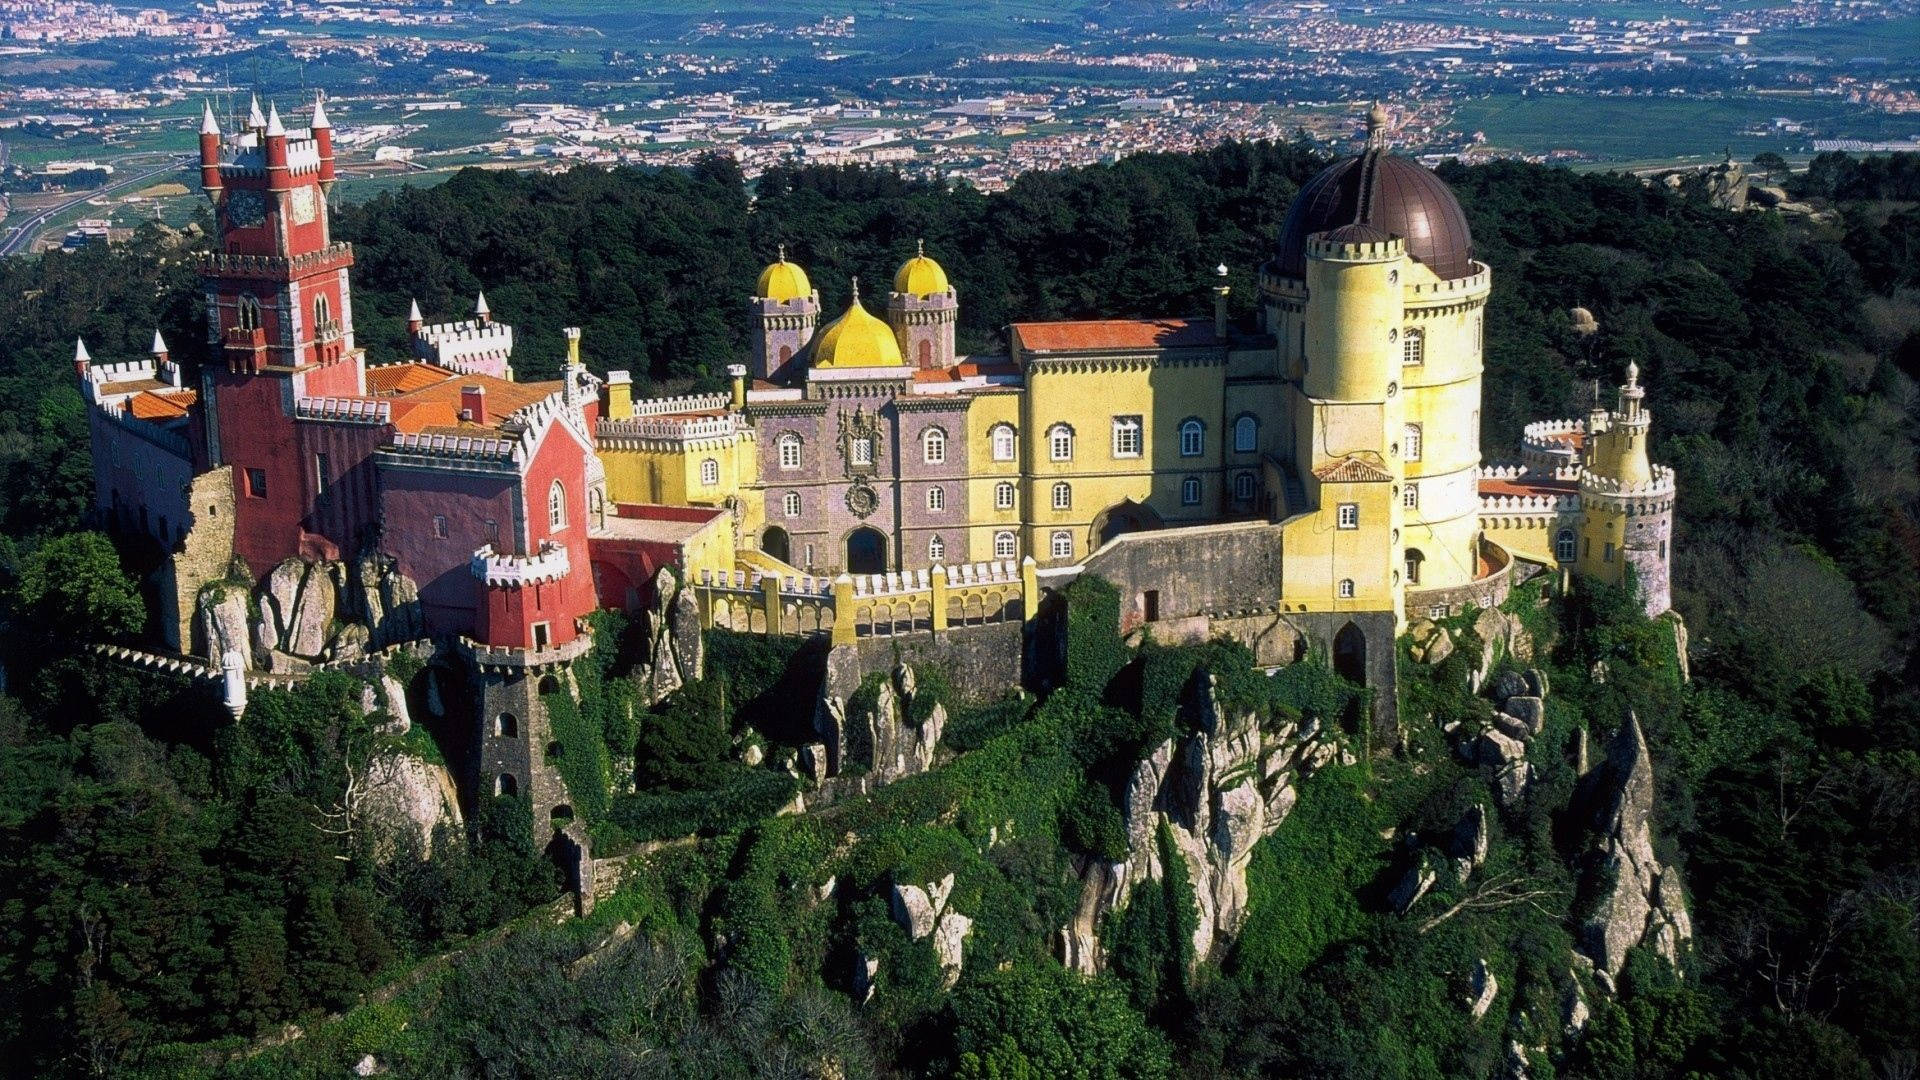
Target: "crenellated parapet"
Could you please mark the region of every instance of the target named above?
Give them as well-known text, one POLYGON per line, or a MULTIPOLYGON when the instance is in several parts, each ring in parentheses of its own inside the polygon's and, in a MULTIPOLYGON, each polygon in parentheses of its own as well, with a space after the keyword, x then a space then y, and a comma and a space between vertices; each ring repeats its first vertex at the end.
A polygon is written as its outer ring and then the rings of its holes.
POLYGON ((470 563, 471 574, 491 587, 522 587, 563 580, 571 572, 571 566, 567 547, 552 541, 545 541, 536 555, 518 555, 497 553, 491 545, 485 545, 475 551, 470 563))
POLYGON ((295 403, 295 418, 304 420, 381 425, 391 423, 391 404, 383 400, 363 398, 317 397, 299 397, 295 403))

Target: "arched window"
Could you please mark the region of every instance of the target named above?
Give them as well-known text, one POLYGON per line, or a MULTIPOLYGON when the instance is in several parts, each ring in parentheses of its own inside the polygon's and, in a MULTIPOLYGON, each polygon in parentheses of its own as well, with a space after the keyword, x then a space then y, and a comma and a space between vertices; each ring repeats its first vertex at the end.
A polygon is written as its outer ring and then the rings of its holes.
POLYGON ((1236 420, 1234 428, 1234 448, 1236 452, 1253 452, 1257 449, 1258 439, 1258 420, 1250 415, 1243 415, 1236 420))
POLYGON ((557 530, 567 527, 566 493, 562 482, 556 479, 549 489, 549 519, 550 529, 557 530))
POLYGON ((1422 329, 1411 327, 1405 330, 1403 336, 1403 364, 1410 366, 1424 364, 1424 333, 1422 329))
POLYGON ((589 492, 589 501, 590 525, 597 528, 603 528, 605 524, 605 491, 599 487, 592 487, 589 492))
POLYGON ((1577 556, 1576 534, 1570 529, 1563 529, 1558 532, 1555 542, 1555 555, 1558 560, 1564 562, 1574 561, 1577 556))
POLYGON ((1420 583, 1421 568, 1424 561, 1424 554, 1418 549, 1408 548, 1405 553, 1405 579, 1407 584, 1416 585, 1420 583))
POLYGON ((1352 599, 1355 595, 1355 582, 1351 579, 1341 579, 1338 584, 1338 597, 1342 599, 1352 599))
POLYGON ((1072 428, 1065 424, 1056 424, 1048 430, 1048 439, 1051 461, 1072 461, 1074 450, 1074 433, 1072 428))
POLYGON ((494 732, 495 737, 510 738, 517 738, 517 719, 515 715, 509 712, 502 712, 495 717, 494 732))
POLYGON ((1423 432, 1422 425, 1415 423, 1405 424, 1403 439, 1403 451, 1405 459, 1409 461, 1421 461, 1423 450, 1423 432))
POLYGON ((1010 425, 1002 423, 994 426, 990 433, 992 459, 996 461, 1013 461, 1016 456, 1016 430, 1010 425))
POLYGON ((1403 509, 1419 509, 1419 484, 1410 482, 1402 488, 1403 509))
POLYGON ((1016 500, 1016 488, 1012 482, 1003 481, 996 484, 995 489, 995 509, 1000 510, 1010 510, 1014 508, 1016 500))
POLYGON ((802 443, 800 437, 796 434, 789 432, 778 437, 777 444, 779 467, 783 469, 798 469, 801 465, 801 455, 802 443))
POLYGON ((1254 473, 1243 471, 1234 476, 1234 493, 1235 499, 1244 502, 1252 500, 1255 496, 1257 487, 1254 473))
POLYGON ((1140 416, 1115 416, 1112 422, 1112 452, 1114 457, 1119 458, 1139 457, 1143 451, 1143 430, 1140 416))
POLYGON ((324 294, 315 295, 313 307, 316 334, 324 332, 331 321, 331 315, 329 298, 324 294))
POLYGON ((932 562, 939 562, 944 560, 946 556, 945 545, 943 539, 937 535, 930 538, 928 545, 928 559, 932 562))
POLYGON ((923 457, 927 464, 943 464, 946 460, 947 438, 943 430, 936 427, 929 427, 923 434, 923 457))
POLYGON ((1000 531, 994 535, 994 558, 999 559, 1011 559, 1017 556, 1018 547, 1016 535, 1011 531, 1000 531))
POLYGON ((1071 558, 1073 554, 1073 543, 1072 532, 1065 530, 1056 530, 1051 534, 1050 547, 1052 557, 1057 559, 1062 558, 1071 558))
POLYGON ((1197 418, 1189 418, 1181 423, 1179 430, 1179 454, 1184 457, 1196 457, 1204 454, 1205 424, 1197 418))
POLYGON ((1202 498, 1202 486, 1201 481, 1198 477, 1190 476, 1183 479, 1181 485, 1181 505, 1192 506, 1199 505, 1202 498))
POLYGON ((934 512, 943 511, 945 507, 944 489, 940 487, 930 487, 927 492, 927 509, 934 512))
POLYGON ((496 774, 494 788, 496 796, 512 797, 517 795, 517 779, 509 773, 496 774))
POLYGON ((236 301, 236 328, 243 330, 254 330, 261 328, 261 308, 258 300, 252 294, 242 294, 236 301))
POLYGON ((718 461, 710 458, 702 461, 700 467, 700 481, 702 485, 710 487, 719 485, 720 473, 718 461))
POLYGON ((783 511, 786 517, 798 517, 801 512, 801 495, 796 492, 788 492, 783 497, 783 511))
POLYGON ((1051 505, 1054 510, 1066 510, 1072 507, 1072 492, 1071 485, 1065 482, 1058 482, 1053 485, 1051 492, 1051 505))

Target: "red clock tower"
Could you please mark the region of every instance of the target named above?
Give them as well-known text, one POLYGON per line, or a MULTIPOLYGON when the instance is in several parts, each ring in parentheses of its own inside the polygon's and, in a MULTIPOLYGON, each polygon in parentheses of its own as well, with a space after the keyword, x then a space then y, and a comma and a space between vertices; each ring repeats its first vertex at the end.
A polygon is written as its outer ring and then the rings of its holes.
POLYGON ((213 362, 203 373, 207 466, 232 466, 237 507, 236 550, 258 575, 291 552, 315 550, 314 505, 328 484, 326 454, 309 454, 295 435, 294 417, 304 403, 365 396, 365 354, 355 346, 349 276, 354 257, 350 245, 330 238, 327 195, 335 180, 332 128, 317 99, 308 130, 287 131, 275 106, 263 117, 255 100, 244 131, 224 139, 209 105, 204 112, 200 140, 201 182, 216 211, 219 246, 200 260, 213 362))

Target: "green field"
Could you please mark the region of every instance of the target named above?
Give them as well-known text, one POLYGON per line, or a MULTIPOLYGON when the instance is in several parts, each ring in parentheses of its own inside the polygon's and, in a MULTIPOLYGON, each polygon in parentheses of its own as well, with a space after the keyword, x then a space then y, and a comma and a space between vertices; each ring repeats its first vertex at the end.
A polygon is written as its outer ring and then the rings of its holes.
POLYGON ((1568 95, 1500 95, 1461 103, 1456 112, 1455 126, 1466 132, 1483 131, 1490 147, 1536 153, 1572 149, 1609 162, 1663 161, 1691 156, 1718 156, 1725 147, 1743 160, 1765 150, 1788 154, 1800 153, 1814 137, 1897 137, 1920 127, 1912 118, 1880 117, 1831 98, 1753 95, 1721 98, 1669 97, 1599 97, 1568 95), (1808 133, 1756 136, 1743 133, 1778 116, 1810 125, 1808 133))

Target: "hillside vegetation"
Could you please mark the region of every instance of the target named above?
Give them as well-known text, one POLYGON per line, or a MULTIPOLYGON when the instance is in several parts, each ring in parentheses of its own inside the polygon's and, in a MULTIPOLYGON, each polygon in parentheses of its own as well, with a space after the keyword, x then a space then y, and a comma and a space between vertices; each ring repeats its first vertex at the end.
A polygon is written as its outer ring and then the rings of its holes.
MULTIPOLYGON (((1101 929, 1106 973, 1083 979, 1052 960, 1088 860, 1120 851, 1125 770, 1186 722, 1165 688, 1204 668, 1267 725, 1349 716, 1348 692, 1312 663, 1267 681, 1229 648, 1137 651, 1084 636, 1052 695, 953 710, 937 768, 815 815, 772 817, 792 788, 736 760, 749 741, 779 762, 797 737, 773 690, 793 656, 734 641, 709 679, 628 722, 617 648, 589 673, 592 693, 559 724, 582 810, 607 846, 699 832, 646 858, 592 919, 554 927, 539 910, 558 887, 521 832, 525 802, 488 804, 424 861, 382 860, 330 825, 349 769, 389 739, 345 682, 258 695, 241 726, 188 696, 104 667, 81 644, 140 632, 135 579, 157 553, 115 550, 84 530, 90 483, 84 417, 68 366, 77 332, 103 362, 143 354, 157 324, 181 357, 200 360, 206 333, 191 273, 169 239, 0 264, 0 549, 7 695, 0 703, 0 1037, 9 1072, 39 1075, 336 1075, 368 1052, 404 1075, 1494 1076, 1520 1056, 1534 1076, 1894 1078, 1920 1068, 1920 768, 1920 466, 1920 222, 1910 158, 1868 165, 1827 159, 1798 184, 1834 210, 1833 222, 1731 213, 1638 180, 1508 163, 1445 168, 1493 270, 1482 443, 1497 460, 1529 419, 1574 414, 1579 387, 1638 363, 1655 417, 1653 454, 1679 471, 1675 598, 1691 632, 1691 682, 1680 681, 1671 631, 1604 589, 1514 605, 1554 686, 1529 795, 1495 808, 1488 775, 1448 749, 1441 727, 1485 720, 1460 661, 1405 669, 1406 755, 1317 769, 1284 823, 1253 850, 1243 930, 1203 963, 1191 962, 1191 884, 1170 873, 1101 929), (1685 880, 1696 940, 1677 971, 1637 951, 1609 997, 1568 970, 1584 894, 1575 777, 1558 752, 1580 731, 1604 746, 1632 714, 1646 734, 1657 779, 1655 850, 1685 880), (1471 806, 1490 807, 1488 875, 1529 883, 1527 902, 1474 907, 1422 930, 1473 889, 1449 876, 1405 916, 1387 901, 1413 844, 1453 826, 1471 806), (973 928, 956 983, 887 910, 889 889, 948 875, 973 928), (226 1060, 256 1037, 342 1009, 289 1046, 226 1060), (1478 1023, 1467 1008, 1481 959, 1502 988, 1478 1023), (1592 1012, 1578 1038, 1563 1029, 1570 986, 1592 1012), (1601 332, 1577 336, 1570 307, 1589 308, 1601 332)), ((751 193, 725 163, 684 172, 574 171, 555 178, 479 171, 339 212, 336 232, 357 245, 355 315, 376 360, 398 356, 409 295, 435 316, 461 313, 478 287, 526 337, 515 367, 538 378, 562 356, 561 324, 584 324, 589 362, 675 386, 709 381, 745 347, 745 301, 758 268, 782 242, 837 309, 852 275, 877 284, 923 237, 960 292, 962 347, 993 350, 1012 319, 1201 312, 1215 263, 1227 262, 1240 314, 1289 197, 1322 162, 1302 147, 1249 145, 1023 178, 1004 196, 948 191, 858 169, 772 172, 751 193)), ((404 751, 433 755, 422 724, 404 751)))

